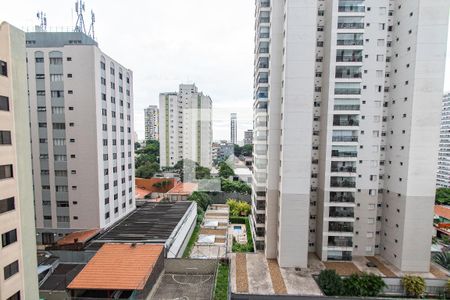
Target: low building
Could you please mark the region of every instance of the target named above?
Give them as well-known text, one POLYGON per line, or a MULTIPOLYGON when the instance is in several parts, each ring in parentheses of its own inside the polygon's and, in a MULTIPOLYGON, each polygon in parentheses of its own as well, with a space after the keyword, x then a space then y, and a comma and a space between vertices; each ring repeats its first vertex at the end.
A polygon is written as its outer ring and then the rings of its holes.
POLYGON ((187 201, 188 197, 192 195, 192 193, 198 190, 198 184, 196 183, 180 183, 174 187, 166 193, 166 198, 170 201, 172 202, 177 201, 187 201))
POLYGON ((146 299, 150 293, 164 269, 164 245, 137 244, 133 243, 129 244, 108 244, 103 245, 97 253, 73 280, 68 287, 73 298, 80 299, 99 299, 103 298, 112 299, 146 299))
POLYGON ((170 190, 177 184, 177 180, 174 178, 155 177, 150 179, 138 178, 135 179, 135 191, 136 189, 135 198, 138 199, 154 199, 158 198, 162 196, 170 190))
POLYGON ((449 236, 450 238, 450 206, 440 205, 435 205, 434 208, 434 219, 433 223, 435 231, 434 237, 435 236, 440 237, 445 236, 449 236))
POLYGON ((249 145, 253 144, 253 130, 251 129, 244 131, 244 145, 249 145))

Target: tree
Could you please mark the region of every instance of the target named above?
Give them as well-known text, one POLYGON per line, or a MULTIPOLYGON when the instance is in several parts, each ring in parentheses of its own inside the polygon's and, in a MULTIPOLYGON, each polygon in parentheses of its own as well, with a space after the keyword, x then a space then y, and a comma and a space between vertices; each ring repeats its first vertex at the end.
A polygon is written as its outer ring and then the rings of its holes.
POLYGON ((212 204, 212 200, 210 196, 206 193, 202 192, 193 192, 191 196, 189 196, 187 200, 196 202, 199 209, 201 209, 201 211, 206 211, 207 207, 211 204, 212 204))
POLYGON ((141 148, 141 144, 139 142, 135 142, 134 146, 135 144, 135 150, 139 150, 137 149, 141 148))
POLYGON ((146 178, 147 179, 153 177, 156 172, 159 172, 159 164, 155 162, 147 162, 137 168, 135 173, 136 177, 142 178, 146 178))
POLYGON ((225 162, 221 162, 219 166, 219 176, 223 178, 229 178, 230 176, 234 176, 234 172, 232 168, 225 162))
POLYGON ((237 158, 238 157, 242 154, 242 147, 238 146, 240 145, 234 144, 234 154, 237 158))
POLYGON ((234 181, 222 178, 221 179, 221 189, 223 192, 230 193, 237 193, 250 195, 251 193, 251 188, 248 184, 238 181, 234 181))
POLYGON ((196 169, 196 179, 210 179, 211 177, 210 173, 211 171, 210 169, 205 167, 199 166, 197 166, 196 169))
MULTIPOLYGON (((193 161, 189 159, 185 159, 178 161, 173 167, 173 168, 180 176, 181 181, 185 181, 184 175, 187 174, 192 174, 192 173, 195 167, 195 180, 196 179, 207 179, 211 178, 210 171, 210 169, 205 167, 200 166, 199 163, 193 161)), ((194 178, 189 178, 193 181, 194 178)))
POLYGON ((407 296, 418 298, 422 297, 426 290, 426 285, 425 280, 421 277, 419 276, 407 275, 401 279, 401 282, 406 292, 407 296))
POLYGON ((253 145, 251 144, 247 144, 249 145, 245 145, 242 147, 242 151, 241 151, 243 156, 252 156, 253 149, 253 145))
POLYGON ((336 272, 335 270, 322 270, 319 275, 318 278, 318 283, 323 292, 328 296, 338 296, 342 295, 343 291, 343 282, 341 278, 336 272))
POLYGON ((250 204, 244 201, 240 201, 233 199, 228 199, 227 202, 226 202, 229 207, 231 217, 232 216, 247 216, 250 214, 251 208, 250 204))
POLYGON ((360 297, 375 297, 379 295, 383 290, 386 285, 382 278, 378 275, 366 273, 358 274, 355 273, 344 279, 343 280, 343 295, 347 296, 360 297))
POLYGON ((450 188, 439 188, 436 190, 435 203, 437 204, 446 205, 450 205, 450 188))
MULTIPOLYGON (((146 146, 135 151, 136 155, 137 155, 135 159, 135 164, 136 172, 138 169, 148 163, 154 163, 159 164, 159 141, 149 140, 146 142, 146 146)), ((136 177, 137 175, 138 177, 137 172, 136 173, 136 177)), ((159 166, 158 169, 159 171, 159 166)))

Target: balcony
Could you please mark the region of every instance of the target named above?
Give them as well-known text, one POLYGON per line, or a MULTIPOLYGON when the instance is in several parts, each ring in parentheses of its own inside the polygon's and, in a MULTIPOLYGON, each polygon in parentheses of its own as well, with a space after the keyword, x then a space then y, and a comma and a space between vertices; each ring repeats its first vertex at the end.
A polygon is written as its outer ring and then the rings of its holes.
POLYGON ((261 0, 260 2, 260 6, 263 7, 270 7, 270 0, 261 0))
POLYGON ((260 23, 269 23, 270 21, 270 17, 260 17, 259 20, 260 23))
POLYGON ((335 247, 351 247, 353 246, 352 239, 351 237, 345 237, 329 236, 328 239, 328 246, 335 247))
POLYGON ((337 86, 337 83, 335 89, 335 94, 338 95, 360 95, 361 93, 361 88, 341 88, 337 86))
POLYGON ((355 150, 332 150, 332 157, 357 157, 357 151, 355 150))
POLYGON ((330 207, 329 213, 329 217, 336 218, 353 218, 354 216, 354 212, 353 207, 330 207))
POLYGON ((356 183, 355 178, 351 177, 331 177, 330 184, 331 187, 346 188, 354 188, 356 187, 356 183))
POLYGON ((259 210, 265 210, 266 205, 265 204, 265 200, 256 200, 256 209, 259 210))
POLYGON ((354 193, 350 192, 330 192, 330 202, 341 203, 354 203, 355 201, 354 193))
POLYGON ((333 136, 332 139, 333 142, 358 142, 358 136, 333 136))
POLYGON ((269 48, 267 47, 261 47, 260 49, 259 47, 258 53, 269 53, 269 48))
POLYGON ((364 29, 364 23, 362 22, 349 23, 343 22, 338 22, 338 29, 364 29))
POLYGON ((335 77, 338 78, 350 79, 357 78, 361 78, 362 76, 361 67, 359 66, 337 66, 336 68, 335 77))
POLYGON ((352 259, 352 252, 350 251, 328 251, 327 259, 330 261, 351 261, 352 259))
POLYGON ((353 115, 334 115, 333 120, 333 126, 359 126, 359 121, 357 116, 353 115))
POLYGON ((343 165, 341 164, 346 163, 348 164, 350 162, 333 162, 332 161, 331 172, 346 172, 355 173, 356 171, 356 166, 354 163, 350 165, 343 165))
POLYGON ((335 104, 334 106, 334 110, 339 111, 359 111, 360 109, 360 105, 349 105, 335 104))
POLYGON ((328 231, 333 232, 353 232, 353 223, 349 222, 340 222, 330 221, 329 224, 328 231))

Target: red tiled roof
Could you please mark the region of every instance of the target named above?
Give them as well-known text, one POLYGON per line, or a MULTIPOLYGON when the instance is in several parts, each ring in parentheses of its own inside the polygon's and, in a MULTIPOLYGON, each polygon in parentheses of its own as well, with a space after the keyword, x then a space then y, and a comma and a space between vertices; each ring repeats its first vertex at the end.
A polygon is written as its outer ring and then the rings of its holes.
POLYGON ((111 290, 142 290, 153 270, 154 265, 162 254, 163 250, 163 245, 147 244, 140 244, 136 245, 126 244, 104 244, 101 248, 83 269, 68 286, 69 289, 111 290))
POLYGON ((79 231, 73 232, 71 233, 62 238, 57 241, 57 245, 61 246, 74 244, 77 243, 84 243, 93 238, 99 231, 100 233, 100 229, 92 229, 90 230, 79 231))
POLYGON ((166 193, 169 194, 176 194, 189 195, 191 194, 198 189, 198 184, 196 183, 180 183, 166 193))
POLYGON ((145 189, 137 187, 136 186, 135 191, 136 198, 142 199, 149 194, 151 194, 151 191, 149 191, 145 189))
POLYGON ((450 207, 441 205, 435 205, 434 208, 434 213, 440 217, 442 217, 446 219, 450 220, 450 207))

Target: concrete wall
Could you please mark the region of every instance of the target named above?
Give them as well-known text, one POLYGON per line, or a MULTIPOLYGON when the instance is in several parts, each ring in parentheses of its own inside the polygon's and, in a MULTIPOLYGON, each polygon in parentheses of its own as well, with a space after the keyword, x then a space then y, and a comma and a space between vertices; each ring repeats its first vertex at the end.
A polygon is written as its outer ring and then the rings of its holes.
POLYGON ((189 274, 204 275, 215 274, 217 267, 218 261, 213 259, 180 259, 182 258, 173 259, 167 258, 169 259, 165 259, 164 265, 165 273, 172 274, 170 273, 181 274, 189 274))
POLYGON ((168 245, 167 257, 169 258, 182 257, 184 251, 191 236, 196 223, 197 217, 197 206, 196 202, 191 202, 190 206, 183 217, 179 222, 166 242, 166 248, 168 245))

